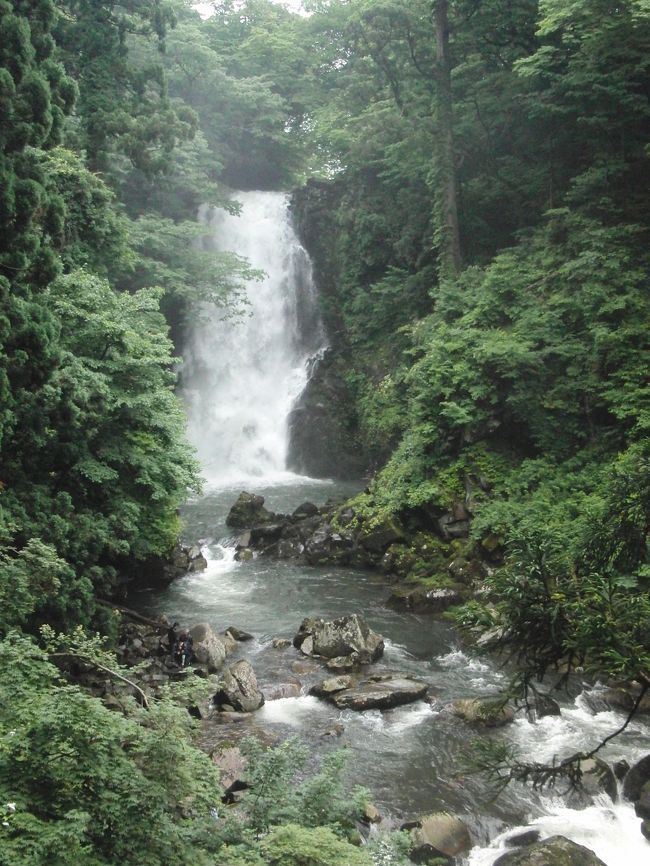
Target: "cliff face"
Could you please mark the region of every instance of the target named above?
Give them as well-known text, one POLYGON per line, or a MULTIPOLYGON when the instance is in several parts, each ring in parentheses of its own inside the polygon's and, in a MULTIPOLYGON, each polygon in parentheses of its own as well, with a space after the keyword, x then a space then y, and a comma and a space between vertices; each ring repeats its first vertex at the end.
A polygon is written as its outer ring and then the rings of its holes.
POLYGON ((295 404, 289 418, 290 436, 288 469, 314 477, 359 478, 366 473, 368 461, 360 444, 354 396, 345 379, 350 353, 337 299, 338 275, 333 218, 341 191, 335 182, 312 181, 292 195, 292 211, 296 230, 312 261, 315 281, 318 288, 321 310, 330 348, 322 358, 314 359, 309 383, 295 404))
POLYGON ((353 399, 345 382, 339 373, 335 352, 329 350, 323 359, 316 360, 310 381, 294 406, 289 416, 290 438, 288 468, 299 473, 319 478, 329 477, 344 479, 361 478, 368 468, 357 436, 357 423, 353 399))

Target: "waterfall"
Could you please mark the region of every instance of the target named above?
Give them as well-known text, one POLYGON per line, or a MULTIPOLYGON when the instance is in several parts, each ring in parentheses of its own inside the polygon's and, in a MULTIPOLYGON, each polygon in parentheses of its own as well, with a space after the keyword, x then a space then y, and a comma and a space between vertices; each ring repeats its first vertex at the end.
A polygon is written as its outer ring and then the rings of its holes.
POLYGON ((204 309, 190 328, 185 342, 181 386, 187 408, 189 437, 196 448, 209 483, 226 487, 251 480, 271 482, 288 477, 285 469, 288 441, 287 419, 293 403, 307 384, 309 360, 322 351, 326 342, 319 314, 309 258, 299 241, 291 223, 288 197, 285 193, 252 191, 234 194, 243 207, 239 216, 209 209, 204 216, 217 249, 231 251, 245 257, 253 267, 266 273, 262 281, 251 281, 247 287, 248 306, 240 317, 226 320, 218 309, 204 309))

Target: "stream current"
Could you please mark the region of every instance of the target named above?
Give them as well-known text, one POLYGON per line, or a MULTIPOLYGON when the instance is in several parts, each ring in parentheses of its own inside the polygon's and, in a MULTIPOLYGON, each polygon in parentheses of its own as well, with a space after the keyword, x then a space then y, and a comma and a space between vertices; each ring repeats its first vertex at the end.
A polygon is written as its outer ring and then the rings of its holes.
MULTIPOLYGON (((232 532, 225 525, 226 514, 242 489, 264 495, 269 509, 287 514, 307 499, 318 504, 355 493, 361 484, 313 480, 284 471, 287 447, 286 415, 306 381, 308 362, 324 345, 308 260, 291 227, 287 197, 279 193, 238 193, 243 209, 241 218, 208 216, 217 247, 241 253, 266 272, 266 279, 249 287, 250 314, 232 323, 207 314, 189 334, 182 390, 188 408, 189 434, 200 455, 208 481, 205 493, 186 504, 183 512, 185 542, 201 545, 209 566, 203 573, 185 575, 161 593, 143 588, 131 601, 143 611, 165 615, 185 626, 207 621, 218 632, 232 625, 254 634, 254 640, 240 644, 227 663, 242 657, 250 659, 268 701, 238 727, 280 740, 295 735, 309 744, 314 761, 331 749, 346 748, 350 782, 366 786, 379 810, 396 822, 445 809, 464 818, 476 844, 467 858, 468 866, 490 866, 503 851, 504 840, 517 825, 535 825, 544 837, 560 833, 594 850, 608 866, 633 866, 647 862, 649 850, 631 806, 604 798, 585 810, 570 809, 561 795, 540 794, 522 785, 512 785, 494 801, 485 782, 464 772, 460 758, 475 733, 443 708, 454 699, 495 695, 506 684, 507 674, 494 659, 476 656, 463 647, 451 626, 429 616, 390 609, 384 604, 389 592, 382 575, 346 568, 314 568, 261 557, 237 563, 232 532), (373 671, 402 671, 427 682, 431 699, 388 711, 343 712, 307 694, 311 685, 327 674, 292 647, 274 649, 273 638, 291 639, 305 616, 331 618, 357 612, 384 637, 387 650, 373 671), (297 696, 273 698, 282 684, 290 684, 297 696)), ((571 693, 559 696, 563 714, 532 723, 520 716, 509 726, 483 735, 512 742, 524 760, 547 761, 592 746, 622 723, 625 717, 615 712, 590 713, 581 694, 583 684, 575 680, 571 693)), ((608 763, 624 757, 630 764, 648 752, 648 725, 638 719, 600 754, 608 763)), ((208 746, 230 736, 221 723, 204 721, 203 741, 208 746)))

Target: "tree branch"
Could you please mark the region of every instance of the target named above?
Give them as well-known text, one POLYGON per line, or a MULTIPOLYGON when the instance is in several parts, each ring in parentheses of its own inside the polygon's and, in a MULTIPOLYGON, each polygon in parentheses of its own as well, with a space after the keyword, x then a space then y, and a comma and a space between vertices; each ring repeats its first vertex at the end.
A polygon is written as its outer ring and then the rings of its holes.
POLYGON ((76 652, 69 651, 65 652, 50 653, 49 658, 75 658, 85 662, 107 673, 111 676, 129 685, 139 694, 143 708, 149 709, 149 702, 143 690, 136 683, 115 671, 98 662, 93 658, 84 654, 76 652))

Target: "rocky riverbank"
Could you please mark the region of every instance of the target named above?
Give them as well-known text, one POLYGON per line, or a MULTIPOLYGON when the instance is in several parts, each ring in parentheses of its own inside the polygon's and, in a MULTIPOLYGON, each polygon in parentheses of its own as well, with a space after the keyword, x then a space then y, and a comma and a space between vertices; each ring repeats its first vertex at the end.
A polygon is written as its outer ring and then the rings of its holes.
MULTIPOLYGON (((187 628, 194 638, 195 657, 187 668, 180 668, 171 659, 166 641, 169 622, 134 622, 124 615, 118 650, 120 662, 133 672, 133 686, 106 678, 99 684, 89 670, 76 674, 110 706, 117 710, 129 693, 137 697, 137 688, 152 698, 164 683, 199 677, 204 699, 187 706, 188 712, 202 721, 202 742, 220 767, 225 761, 223 801, 227 803, 246 802, 249 789, 245 766, 236 744, 242 736, 252 735, 269 745, 277 740, 255 717, 266 702, 308 693, 338 709, 360 712, 389 710, 409 702, 430 701, 443 718, 453 716, 473 732, 513 722, 514 709, 490 702, 460 699, 443 706, 428 694, 428 685, 398 670, 373 672, 373 667, 382 659, 385 641, 356 614, 329 621, 317 618, 304 618, 292 641, 275 640, 268 643, 266 652, 278 654, 277 676, 284 681, 284 667, 295 672, 291 683, 259 683, 250 661, 241 657, 228 664, 229 654, 242 655, 250 635, 233 626, 218 634, 204 623, 187 628)), ((433 812, 399 825, 410 837, 412 862, 425 863, 437 858, 449 866, 458 863, 474 842, 469 824, 462 816, 433 812)), ((590 851, 561 837, 542 840, 533 828, 528 834, 514 833, 498 863, 504 866, 530 866, 541 863, 600 866, 601 861, 590 851)), ((650 756, 632 767, 617 766, 615 770, 623 780, 623 795, 635 805, 643 835, 650 836, 650 756)), ((617 788, 614 770, 598 759, 581 763, 581 787, 571 796, 571 807, 583 809, 604 792, 616 800, 617 788)), ((359 815, 360 828, 374 821, 395 828, 381 819, 375 808, 369 805, 366 816, 359 815)), ((344 734, 344 725, 330 732, 335 739, 344 734)))
POLYGON ((344 503, 329 502, 320 507, 306 501, 289 515, 272 512, 265 508, 263 497, 243 491, 232 507, 227 518, 227 525, 242 532, 234 539, 239 559, 244 560, 256 555, 290 560, 310 565, 336 565, 374 569, 382 572, 391 586, 389 604, 406 610, 440 613, 473 597, 490 569, 501 564, 502 554, 497 540, 490 538, 478 544, 469 538, 469 515, 463 505, 416 525, 406 525, 395 517, 378 515, 365 507, 361 497, 344 503), (428 521, 429 529, 421 528, 428 521))

